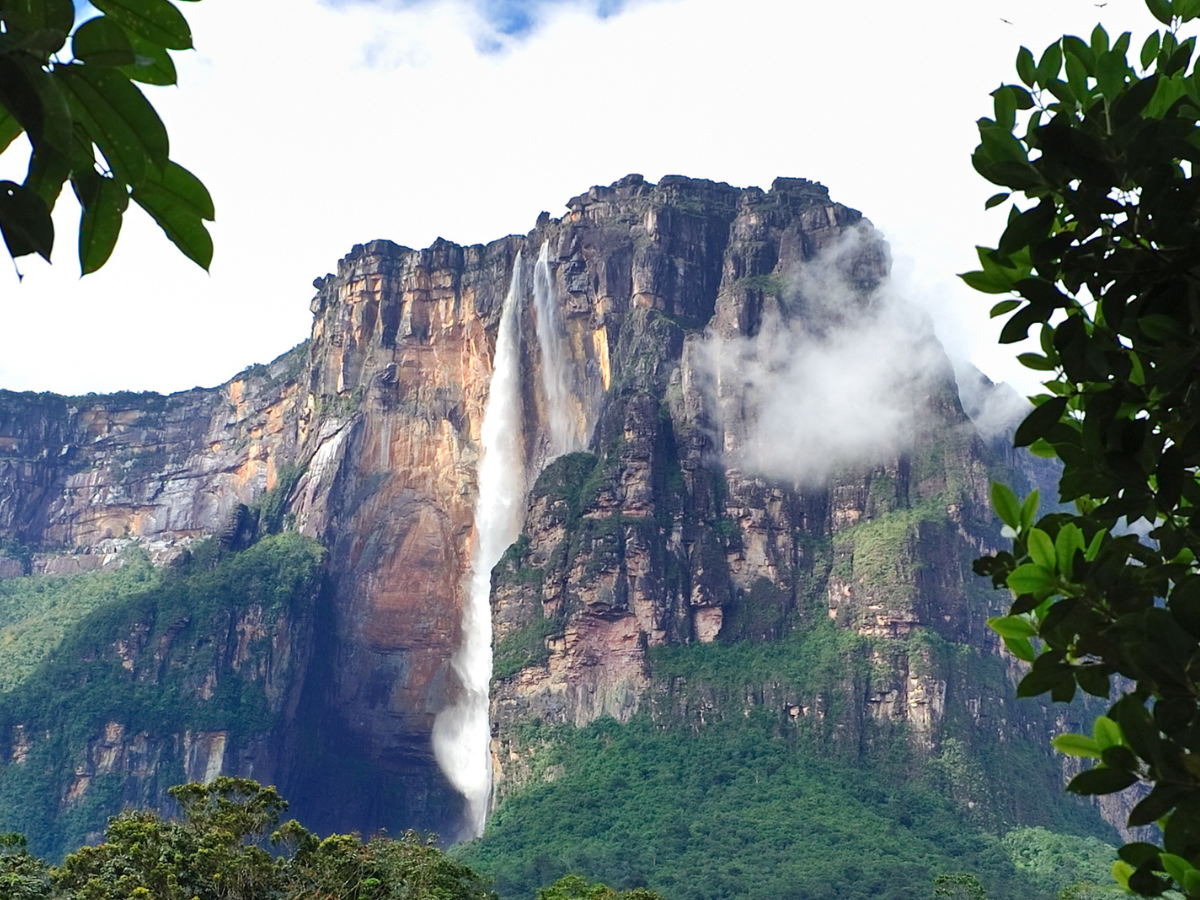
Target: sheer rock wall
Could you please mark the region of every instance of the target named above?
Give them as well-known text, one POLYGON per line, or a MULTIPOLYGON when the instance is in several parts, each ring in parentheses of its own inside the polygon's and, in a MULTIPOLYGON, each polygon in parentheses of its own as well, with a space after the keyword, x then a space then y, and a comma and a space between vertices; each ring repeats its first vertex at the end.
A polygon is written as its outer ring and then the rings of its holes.
MULTIPOLYGON (((838 270, 859 298, 869 298, 887 276, 887 247, 858 212, 832 202, 819 183, 779 178, 769 192, 671 176, 655 185, 630 176, 572 199, 563 218, 542 215, 531 233, 467 248, 442 240, 419 252, 382 240, 355 247, 332 274, 316 281, 311 340, 267 366, 255 366, 218 388, 174 394, 67 397, 0 393, 0 537, 39 549, 42 570, 102 563, 117 540, 135 539, 165 560, 200 535, 220 533, 237 509, 282 483, 290 525, 329 547, 325 587, 316 611, 314 653, 297 679, 297 701, 276 753, 254 775, 280 783, 300 818, 318 830, 423 827, 454 834, 461 808, 429 748, 433 719, 460 690, 452 666, 471 550, 480 430, 500 310, 519 258, 525 275, 521 321, 525 451, 531 492, 524 535, 494 573, 493 605, 497 671, 492 700, 494 771, 499 796, 521 782, 525 755, 514 727, 534 717, 583 724, 605 714, 625 719, 648 704, 691 718, 728 714, 744 702, 770 703, 790 718, 821 713, 821 697, 789 696, 766 684, 750 700, 704 699, 681 685, 652 692, 648 649, 671 642, 777 639, 798 620, 824 617, 881 640, 928 628, 949 640, 995 650, 970 591, 969 561, 993 536, 986 496, 988 456, 959 404, 950 368, 931 333, 923 348, 940 374, 914 388, 910 400, 922 424, 908 448, 877 464, 843 467, 818 486, 755 474, 737 463, 753 418, 743 384, 714 377, 705 356, 710 341, 754 338, 770 325, 810 314, 788 302, 791 278, 856 235, 838 270), (547 468, 546 402, 531 294, 534 260, 545 243, 562 318, 576 434, 591 455, 560 458, 547 468), (911 526, 873 532, 864 526, 916 509, 911 526)), ((970 702, 920 659, 883 654, 875 677, 856 687, 855 724, 874 717, 906 722, 929 742, 948 704, 970 702)), ((133 747, 140 736, 97 734, 91 768, 152 757, 133 747)), ((212 761, 193 736, 185 757, 212 761)), ((220 769, 246 770, 226 751, 220 769)), ((0 576, 16 573, 0 554, 0 576)))

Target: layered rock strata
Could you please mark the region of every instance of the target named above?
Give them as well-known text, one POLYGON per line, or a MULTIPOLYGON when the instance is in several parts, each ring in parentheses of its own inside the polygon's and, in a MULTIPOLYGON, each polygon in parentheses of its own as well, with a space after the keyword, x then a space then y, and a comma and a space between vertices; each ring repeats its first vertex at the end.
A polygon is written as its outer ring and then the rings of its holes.
MULTIPOLYGON (((441 240, 419 252, 382 240, 358 246, 316 285, 312 339, 268 366, 253 367, 219 388, 172 395, 57 396, 0 394, 0 537, 78 558, 101 555, 108 540, 135 539, 166 559, 199 535, 227 532, 238 509, 279 484, 288 525, 329 549, 313 654, 279 745, 297 749, 258 774, 283 786, 303 820, 319 829, 431 827, 453 835, 460 810, 429 749, 432 722, 460 691, 449 661, 457 645, 471 550, 480 428, 501 305, 519 254, 530 267, 544 245, 563 332, 565 390, 589 452, 551 460, 534 304, 526 297, 521 318, 525 457, 530 493, 525 534, 496 569, 493 602, 497 673, 492 699, 494 769, 501 794, 520 779, 522 753, 512 727, 533 717, 582 724, 604 714, 624 719, 651 702, 649 648, 682 641, 774 640, 814 616, 884 641, 926 628, 955 641, 992 647, 971 599, 969 560, 993 535, 985 498, 989 456, 960 407, 949 366, 929 334, 912 344, 932 362, 904 388, 914 427, 891 452, 811 478, 764 474, 752 459, 757 414, 753 389, 712 363, 713 349, 871 314, 887 273, 887 247, 859 213, 831 201, 822 185, 779 178, 768 192, 673 176, 653 184, 633 175, 575 198, 561 219, 542 214, 532 232, 469 248, 441 240), (849 306, 835 315, 797 285, 830 259, 849 306)), ((862 690, 861 715, 907 722, 930 742, 947 704, 967 702, 918 661, 901 654, 862 690)), ((128 736, 104 732, 88 752, 94 768, 135 752, 128 736)), ((819 698, 775 695, 761 692, 793 718, 820 708, 819 698)), ((224 771, 246 768, 225 758, 224 771)))

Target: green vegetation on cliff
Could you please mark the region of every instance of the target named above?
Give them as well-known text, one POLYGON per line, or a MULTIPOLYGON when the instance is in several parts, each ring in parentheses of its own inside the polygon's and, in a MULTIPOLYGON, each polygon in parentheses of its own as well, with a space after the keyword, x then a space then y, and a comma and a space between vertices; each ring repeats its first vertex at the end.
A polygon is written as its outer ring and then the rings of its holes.
MULTIPOLYGON (((504 898, 531 898, 537 887, 567 872, 585 873, 623 888, 646 886, 673 900, 797 896, 843 900, 924 897, 936 873, 967 870, 981 876, 992 898, 1053 898, 1066 883, 1103 879, 1103 871, 1045 873, 1016 866, 999 837, 969 823, 955 804, 882 748, 859 764, 821 752, 818 743, 780 733, 773 714, 761 709, 737 720, 715 723, 697 731, 664 728, 643 714, 623 726, 608 718, 583 729, 531 725, 529 738, 553 742, 551 772, 563 773, 504 801, 481 840, 457 850, 460 860, 495 879, 498 892, 504 898)), ((1082 847, 1086 838, 1058 836, 1061 843, 1082 847)))
POLYGON ((158 582, 159 572, 153 568, 144 553, 135 550, 125 553, 122 566, 74 575, 53 575, 0 579, 0 692, 11 690, 32 673, 36 667, 63 639, 69 629, 93 610, 124 597, 148 590, 158 582))
POLYGON ((103 603, 74 624, 64 638, 22 682, 0 696, 0 747, 6 748, 0 768, 0 828, 25 832, 36 851, 55 857, 79 844, 106 819, 129 803, 161 804, 167 785, 185 780, 185 735, 221 731, 228 746, 236 746, 271 731, 279 722, 291 658, 306 651, 323 550, 314 542, 291 532, 267 537, 240 553, 221 552, 213 541, 200 544, 190 556, 142 589, 103 603))
POLYGON ((565 873, 580 873, 625 889, 648 887, 673 900, 798 896, 836 900, 924 897, 941 872, 973 872, 994 900, 1052 898, 1070 884, 1106 881, 1114 851, 1097 837, 1116 838, 1093 809, 1061 793, 1061 767, 1029 741, 998 739, 997 728, 1010 735, 1031 725, 982 688, 981 703, 992 704, 994 719, 977 722, 952 710, 928 731, 883 709, 878 687, 900 667, 959 692, 974 684, 1004 691, 1004 661, 921 631, 900 639, 866 638, 827 621, 798 630, 782 641, 676 645, 652 650, 653 683, 638 714, 624 725, 606 717, 582 729, 536 721, 515 725, 512 732, 530 781, 503 799, 482 838, 455 851, 465 863, 494 878, 500 897, 518 900, 565 873), (1006 772, 1022 771, 1023 790, 1014 791, 1006 772))

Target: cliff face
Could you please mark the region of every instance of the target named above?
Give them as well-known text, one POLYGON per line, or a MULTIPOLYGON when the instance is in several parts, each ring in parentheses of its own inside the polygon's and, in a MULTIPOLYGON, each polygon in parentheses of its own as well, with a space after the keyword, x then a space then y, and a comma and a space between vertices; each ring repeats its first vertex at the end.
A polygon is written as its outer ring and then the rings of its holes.
MULTIPOLYGON (((692 227, 685 202, 619 227, 607 216, 642 199, 621 200, 622 188, 578 200, 562 248, 603 248, 632 243, 629 304, 606 302, 583 280, 572 297, 576 320, 607 325, 609 388, 596 408, 591 453, 560 458, 544 471, 532 492, 525 534, 493 574, 496 669, 492 714, 498 795, 523 783, 533 748, 522 746, 518 726, 531 720, 585 724, 604 714, 625 720, 647 705, 704 718, 725 715, 711 697, 690 711, 686 684, 657 685, 650 652, 655 646, 696 641, 776 641, 796 628, 823 618, 876 641, 874 677, 850 689, 859 699, 846 734, 858 734, 872 718, 906 723, 932 750, 947 703, 947 676, 907 645, 889 650, 886 642, 924 629, 950 641, 996 651, 969 563, 993 537, 987 494, 988 451, 960 407, 948 361, 918 314, 900 308, 905 321, 889 338, 905 350, 889 378, 866 386, 892 396, 885 413, 898 416, 896 428, 830 445, 835 423, 816 416, 806 394, 836 383, 838 378, 789 375, 792 357, 875 339, 862 323, 889 323, 898 310, 884 294, 887 248, 857 213, 830 202, 821 189, 803 182, 778 181, 770 194, 747 192, 709 195, 709 232, 692 227), (695 276, 683 299, 673 293, 666 274, 684 270, 695 276), (766 454, 762 444, 783 438, 797 441, 766 454), (793 417, 792 427, 778 427, 769 416, 793 417), (821 460, 813 457, 841 447, 843 456, 821 460)), ((748 688, 792 720, 820 708, 821 699, 760 685, 748 688)), ((829 365, 855 358, 839 350, 825 360, 829 365)), ((559 272, 571 272, 579 263, 559 257, 559 272)))
MULTIPOLYGON (((437 768, 429 743, 434 718, 461 693, 453 667, 472 549, 480 440, 501 306, 519 264, 529 296, 539 252, 561 317, 562 398, 547 390, 534 302, 521 304, 522 438, 530 491, 524 534, 493 573, 496 678, 492 695, 493 759, 498 796, 524 782, 530 754, 515 727, 532 719, 583 724, 605 714, 624 720, 640 709, 681 709, 685 717, 722 714, 700 686, 655 681, 652 648, 690 642, 779 640, 797 628, 828 619, 875 642, 875 674, 858 686, 854 728, 874 719, 906 723, 932 749, 949 704, 981 706, 914 644, 890 645, 920 631, 996 653, 968 563, 993 536, 986 498, 988 453, 959 404, 951 370, 927 325, 886 296, 887 248, 859 213, 832 202, 820 184, 780 178, 768 192, 673 176, 654 185, 630 176, 571 200, 561 220, 543 214, 532 233, 466 249, 442 240, 419 252, 381 240, 357 247, 317 287, 311 340, 268 366, 253 367, 219 388, 172 395, 57 396, 0 394, 0 537, 37 551, 0 570, 75 571, 104 563, 115 542, 132 540, 168 560, 203 534, 240 535, 245 510, 273 487, 285 525, 327 547, 322 593, 312 612, 313 651, 289 670, 295 700, 273 726, 269 743, 289 749, 254 763, 254 776, 280 783, 300 817, 317 829, 424 827, 455 833, 461 802, 437 768), (839 384, 796 369, 796 360, 813 360, 889 403, 861 414, 838 415, 839 384), (579 452, 551 459, 550 408, 566 411, 579 452), (900 349, 895 376, 851 377, 879 365, 880 334, 900 349), (850 435, 832 425, 857 415, 866 431, 850 435)), ((111 760, 158 758, 135 748, 152 737, 115 722, 92 737, 84 767, 99 772, 111 760)), ((822 700, 767 686, 755 694, 790 719, 820 714, 822 700)), ((245 758, 224 753, 220 768, 250 774, 245 758)), ((209 760, 195 738, 174 756, 209 760)), ((30 737, 9 735, 12 756, 30 737)))
MULTIPOLYGON (((265 536, 240 552, 221 552, 211 543, 177 557, 169 568, 150 577, 116 601, 96 606, 65 634, 16 686, 0 695, 0 732, 6 748, 0 766, 0 820, 23 830, 43 853, 58 855, 99 834, 107 817, 127 805, 173 808, 166 789, 184 780, 208 780, 225 771, 271 781, 295 750, 289 744, 287 722, 294 721, 314 647, 314 621, 324 552, 316 543, 293 533, 265 536)), ((36 587, 24 591, 10 583, 2 593, 5 601, 36 612, 14 626, 14 609, 5 609, 5 642, 10 649, 22 647, 22 632, 38 629, 41 616, 54 615, 56 603, 41 603, 36 587)), ((65 587, 85 592, 93 575, 76 575, 65 587)), ((58 590, 58 603, 70 602, 69 591, 58 590)))
POLYGON ((254 367, 218 389, 189 391, 167 397, 151 394, 67 396, 0 393, 0 534, 34 548, 88 550, 103 546, 104 541, 132 535, 152 543, 154 551, 165 553, 177 543, 219 530, 239 503, 249 503, 274 484, 278 462, 295 454, 297 378, 303 361, 302 352, 292 351, 268 367, 254 367))

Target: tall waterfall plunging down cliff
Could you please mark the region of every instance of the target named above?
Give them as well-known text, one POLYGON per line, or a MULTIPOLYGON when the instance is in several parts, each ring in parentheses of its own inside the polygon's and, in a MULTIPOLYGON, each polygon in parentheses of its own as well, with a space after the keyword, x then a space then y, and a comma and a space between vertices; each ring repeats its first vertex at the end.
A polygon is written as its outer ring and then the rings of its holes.
POLYGON ((489 686, 492 672, 491 571, 506 550, 520 534, 525 486, 521 433, 521 390, 519 381, 521 276, 522 260, 518 252, 500 320, 488 397, 481 426, 478 496, 475 511, 475 544, 472 556, 467 599, 462 618, 462 642, 452 662, 465 690, 456 703, 438 714, 432 734, 436 759, 449 780, 466 797, 469 834, 476 837, 483 831, 491 788, 490 735, 488 718, 489 686))
POLYGON ((580 448, 576 426, 576 417, 570 407, 571 394, 567 380, 563 329, 558 308, 555 302, 554 284, 549 262, 549 240, 542 245, 534 270, 534 300, 536 316, 536 330, 542 357, 540 372, 542 385, 546 396, 549 443, 547 457, 550 459, 580 448))
MULTIPOLYGON (((489 826, 482 848, 508 899, 536 895, 541 874, 578 867, 582 856, 563 834, 588 833, 588 877, 610 880, 675 871, 674 894, 785 894, 809 875, 762 856, 769 886, 721 879, 747 841, 766 847, 772 834, 694 841, 672 871, 677 825, 723 811, 822 847, 828 829, 805 829, 817 806, 791 803, 790 820, 738 799, 752 764, 712 769, 723 740, 762 742, 765 765, 786 758, 765 798, 831 774, 848 779, 836 794, 896 832, 877 847, 870 833, 846 852, 877 851, 880 859, 808 894, 847 895, 891 870, 972 865, 928 852, 952 830, 990 859, 997 829, 1030 824, 1093 833, 1062 790, 1064 770, 1043 735, 1087 727, 1087 718, 1016 699, 1004 646, 985 623, 1009 603, 968 576, 973 558, 1001 540, 988 498, 990 475, 1002 469, 1021 492, 1054 492, 1058 472, 1010 451, 1005 418, 980 435, 928 324, 891 325, 885 240, 815 182, 780 178, 768 191, 671 176, 654 185, 635 175, 570 199, 562 218, 542 217, 528 234, 464 248, 443 239, 419 251, 382 239, 357 246, 314 285, 312 339, 265 366, 251 366, 215 389, 73 398, 0 390, 0 600, 8 631, 26 629, 0 671, 0 832, 25 830, 36 853, 62 859, 128 805, 174 809, 167 785, 220 773, 278 784, 298 819, 319 833, 432 831, 453 842, 489 826), (601 809, 568 806, 600 776, 587 757, 610 742, 648 759, 671 758, 675 773, 713 774, 712 791, 642 816, 652 783, 608 778, 601 809), (831 439, 856 433, 878 446, 881 397, 912 413, 885 452, 847 462, 831 439), (54 598, 41 573, 83 578, 60 644, 35 627, 54 598), (180 568, 154 596, 110 567, 134 547, 180 568), (534 475, 551 452, 551 395, 574 414, 576 447, 534 475), (217 591, 180 618, 177 577, 217 591), (187 548, 201 535, 213 535, 219 573, 187 548), (900 360, 870 405, 848 403, 878 384, 884 361, 900 360), (1028 792, 1014 794, 999 772, 1021 770, 1028 792), (938 796, 931 815, 894 817, 938 796), (881 782, 904 772, 900 795, 881 782)), ((1123 827, 1134 799, 1111 794, 1103 813, 1123 827)), ((996 391, 979 373, 970 412, 988 408, 996 391)), ((891 893, 916 896, 925 885, 902 881, 891 893)), ((1034 889, 990 895, 1040 898, 1034 889)))

